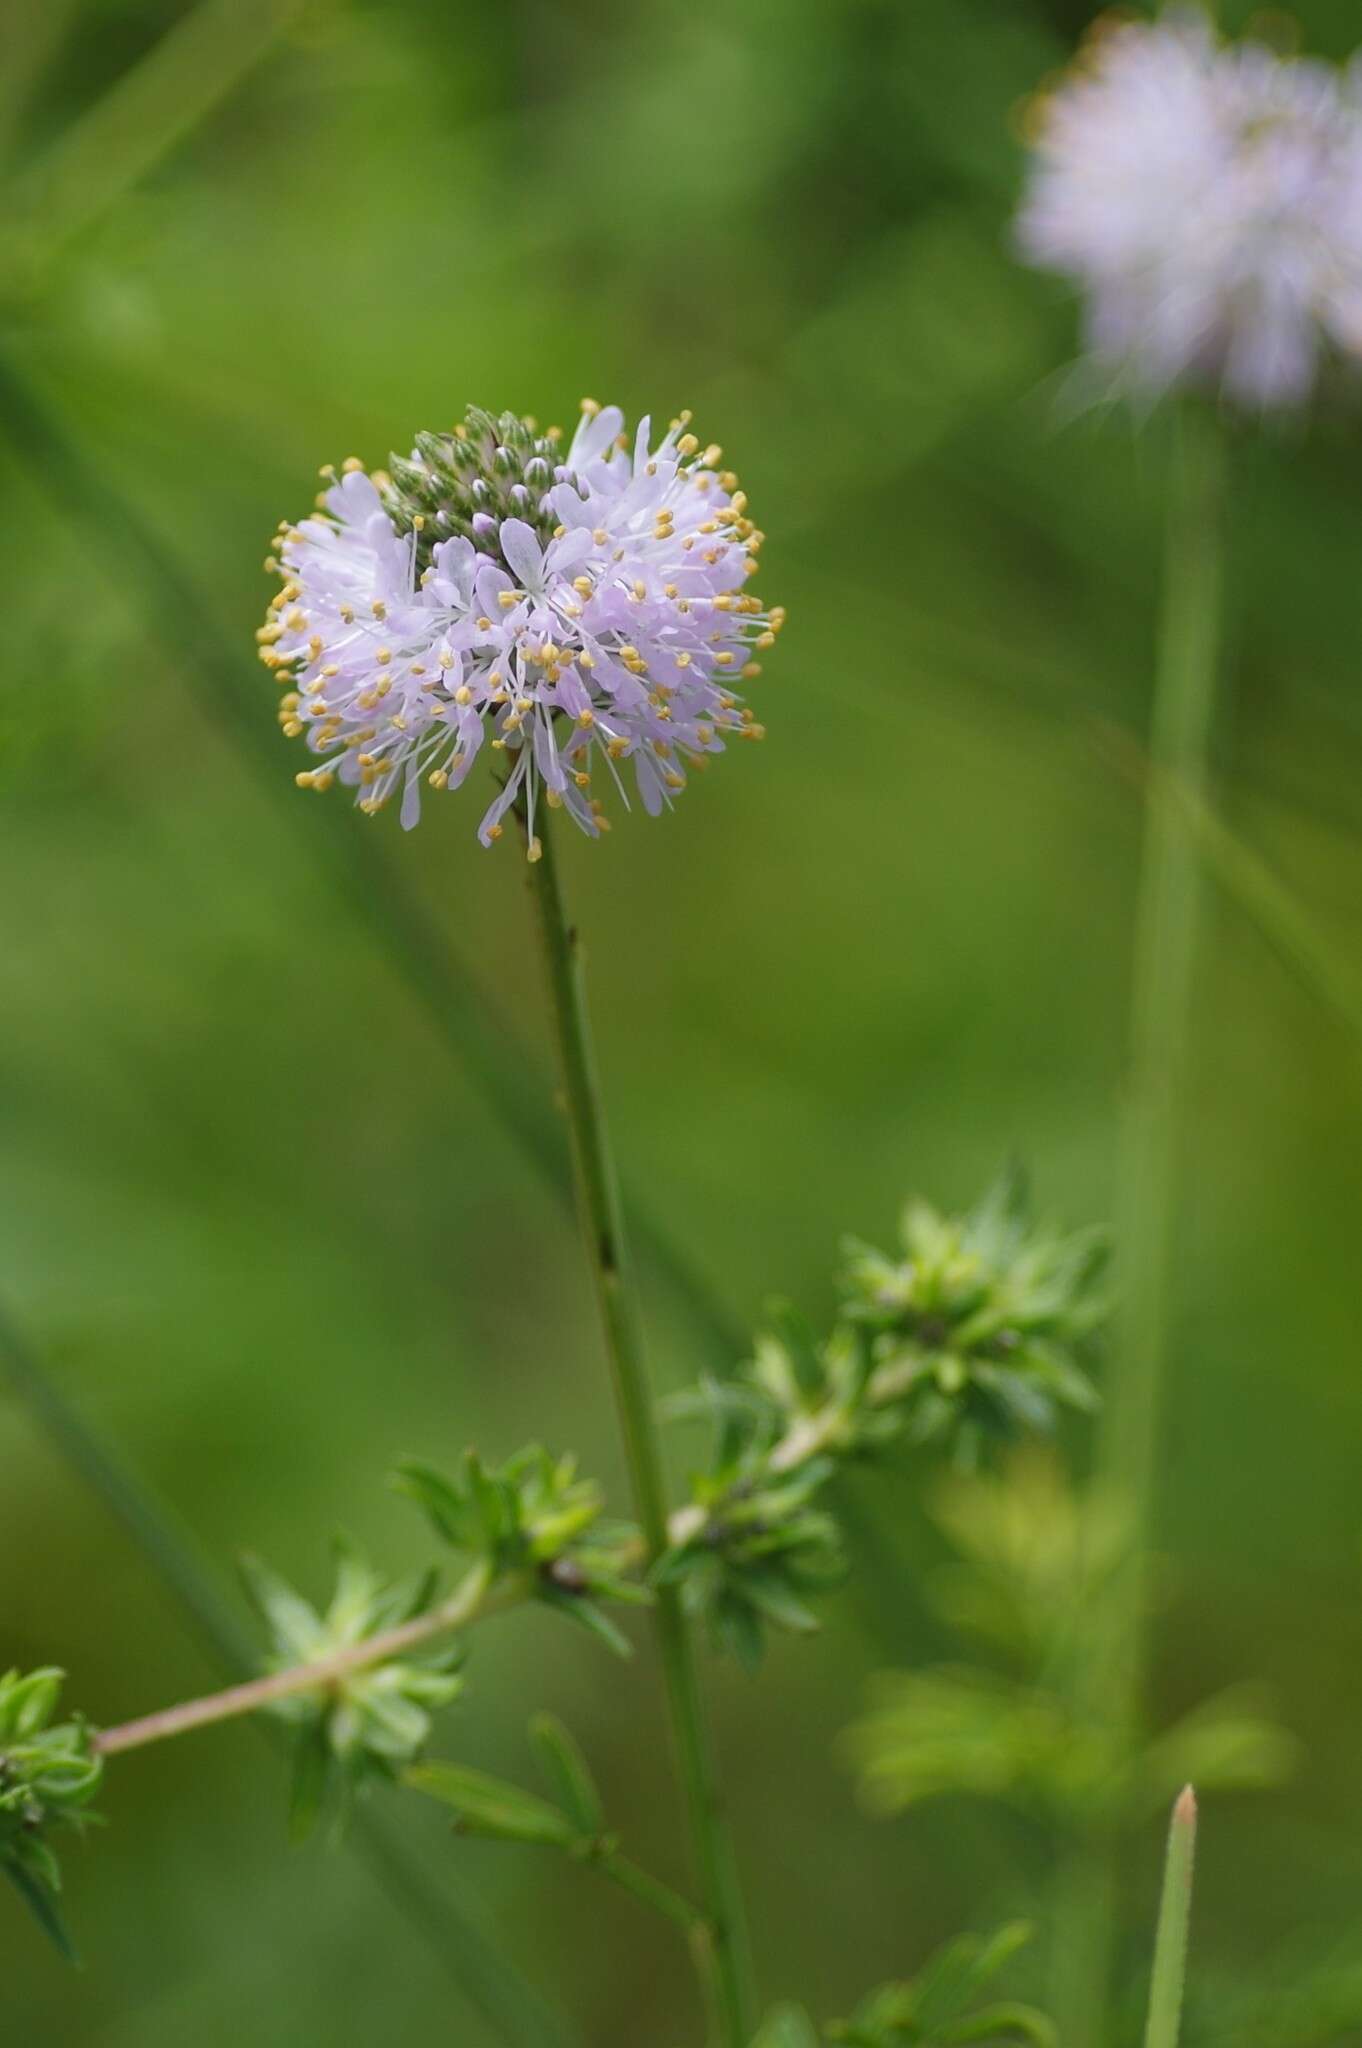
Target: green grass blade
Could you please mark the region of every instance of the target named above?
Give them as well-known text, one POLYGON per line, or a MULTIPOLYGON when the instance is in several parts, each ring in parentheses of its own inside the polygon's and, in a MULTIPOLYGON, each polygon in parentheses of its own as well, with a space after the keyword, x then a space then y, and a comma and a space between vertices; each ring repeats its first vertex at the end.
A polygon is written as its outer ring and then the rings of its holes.
POLYGON ((8 197, 8 213, 36 255, 43 256, 109 210, 230 93, 301 11, 301 0, 206 0, 182 18, 84 114, 74 121, 43 156, 15 182, 8 197))
POLYGON ((1197 1806, 1193 1789, 1188 1785, 1175 1803, 1170 1827, 1164 1881, 1156 1940, 1145 2048, 1178 2048, 1190 1918, 1197 1816, 1197 1806))

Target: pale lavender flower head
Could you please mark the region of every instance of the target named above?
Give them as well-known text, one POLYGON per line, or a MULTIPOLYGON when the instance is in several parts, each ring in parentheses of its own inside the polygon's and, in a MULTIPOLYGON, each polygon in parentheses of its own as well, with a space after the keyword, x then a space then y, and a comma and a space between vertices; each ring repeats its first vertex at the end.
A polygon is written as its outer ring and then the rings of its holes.
POLYGON ((304 737, 319 764, 296 777, 303 787, 349 786, 368 813, 398 797, 404 827, 418 822, 423 789, 458 788, 485 744, 500 768, 497 791, 478 828, 485 846, 501 835, 504 815, 519 802, 526 817, 532 858, 537 803, 563 809, 593 838, 608 826, 592 780, 611 780, 627 806, 631 788, 654 815, 731 739, 763 737, 740 692, 784 621, 746 588, 762 543, 733 474, 719 470, 720 449, 701 448, 684 415, 653 445, 647 418, 628 443, 620 410, 587 403, 567 454, 529 421, 472 410, 452 434, 421 434, 412 455, 371 476, 353 459, 320 499, 318 515, 281 529, 270 564, 285 580, 259 636, 262 659, 287 686, 279 716, 286 735, 304 737))
POLYGON ((1326 353, 1362 359, 1362 95, 1357 72, 1341 73, 1327 64, 1281 58, 1260 44, 1223 44, 1202 13, 1183 10, 1152 23, 1100 22, 1077 63, 1038 104, 1033 165, 1017 228, 1021 249, 1031 263, 1071 277, 1085 294, 1087 339, 1093 362, 1117 390, 1148 398, 1185 384, 1218 388, 1230 399, 1257 410, 1296 404, 1308 397, 1326 353))

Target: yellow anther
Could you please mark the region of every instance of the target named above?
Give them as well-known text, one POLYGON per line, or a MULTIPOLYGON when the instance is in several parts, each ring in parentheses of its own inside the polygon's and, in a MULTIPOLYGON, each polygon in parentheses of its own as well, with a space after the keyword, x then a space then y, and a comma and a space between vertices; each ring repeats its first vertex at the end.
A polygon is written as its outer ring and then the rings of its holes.
POLYGON ((352 624, 355 616, 353 607, 346 603, 342 603, 339 607, 339 616, 344 624, 352 624))
POLYGON ((588 788, 590 784, 590 777, 588 773, 584 771, 574 771, 573 780, 578 787, 584 789, 588 788))
POLYGON ((300 788, 311 788, 314 779, 312 771, 301 771, 295 775, 295 785, 300 788))
POLYGON ((428 782, 431 787, 438 790, 444 790, 448 784, 448 773, 444 770, 438 769, 429 773, 428 782))
POLYGON ((462 684, 453 692, 455 703, 465 707, 472 702, 473 692, 467 684, 462 684))
POLYGON ((488 828, 487 835, 488 839, 494 841, 503 836, 503 828, 499 823, 495 823, 488 828))
POLYGON ((742 667, 740 674, 745 679, 753 679, 760 676, 763 672, 762 665, 756 662, 748 662, 742 667))
POLYGON ((689 651, 683 650, 674 655, 676 666, 684 669, 691 664, 692 657, 689 651))
POLYGON ((601 410, 599 402, 589 397, 583 397, 580 402, 580 409, 583 414, 589 417, 593 417, 599 414, 601 410))
POLYGON ((618 736, 609 740, 607 744, 607 752, 611 759, 619 759, 627 756, 630 750, 630 744, 628 740, 618 736))
POLYGON ((492 625, 491 618, 484 616, 480 616, 476 621, 476 625, 479 631, 486 632, 490 630, 492 625))
POLYGON ((353 455, 344 459, 342 466, 344 473, 351 474, 363 471, 364 465, 361 459, 353 455))
POLYGON ((586 708, 577 715, 577 723, 580 728, 587 729, 595 724, 595 714, 590 708, 586 708))
POLYGON ((684 776, 674 769, 665 772, 663 778, 666 785, 674 789, 682 789, 685 785, 684 776))
POLYGON ((702 459, 705 466, 713 468, 722 457, 722 449, 720 445, 711 443, 705 450, 702 459))
POLYGON ((380 621, 386 619, 387 611, 386 605, 383 600, 375 598, 371 604, 372 617, 380 621))
POLYGON ((584 669, 591 670, 596 666, 595 657, 587 650, 583 650, 576 658, 576 665, 584 669))
POLYGON ((732 665, 734 658, 732 652, 727 650, 717 653, 714 658, 717 666, 728 666, 732 665))
POLYGON ((497 600, 499 607, 504 611, 510 611, 520 600, 520 592, 513 590, 499 592, 497 600))
POLYGON ((413 530, 419 533, 424 529, 426 522, 425 514, 414 514, 412 521, 413 530))
POLYGON ((584 575, 573 579, 573 588, 584 596, 592 593, 594 586, 590 578, 584 575))
POLYGON ((379 664, 386 664, 390 662, 392 658, 391 650, 385 647, 378 650, 376 655, 376 659, 379 664))
POLYGON ((758 636, 753 644, 759 649, 765 649, 775 645, 775 632, 768 630, 758 636))
POLYGON ((606 530, 602 528, 593 529, 592 538, 595 545, 600 546, 604 545, 608 537, 606 530))
POLYGON ((545 790, 545 797, 548 807, 552 810, 560 810, 563 806, 563 798, 560 792, 551 788, 545 790))
POLYGON ((302 734, 304 726, 297 719, 291 719, 283 724, 282 729, 285 736, 289 738, 295 738, 302 734))
POLYGON ((698 437, 688 431, 680 437, 676 444, 678 455, 687 456, 696 453, 699 447, 698 437))
POLYGON ((539 838, 535 836, 528 841, 526 858, 531 864, 536 863, 541 859, 543 849, 539 838))

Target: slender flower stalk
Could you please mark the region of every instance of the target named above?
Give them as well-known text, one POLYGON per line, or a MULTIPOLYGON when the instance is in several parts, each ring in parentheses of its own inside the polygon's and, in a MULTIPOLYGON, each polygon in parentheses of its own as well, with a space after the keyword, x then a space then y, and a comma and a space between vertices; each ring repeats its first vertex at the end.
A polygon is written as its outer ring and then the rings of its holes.
MULTIPOLYGON (((1098 1447, 1098 1476, 1127 1517, 1131 1554, 1091 1636, 1077 1682, 1082 1704, 1118 1737, 1132 1737, 1139 1716, 1145 1649, 1149 1531, 1158 1474, 1159 1425, 1164 1391, 1177 1211, 1177 1166, 1201 888, 1197 838, 1190 815, 1205 804, 1220 645, 1223 569, 1224 448, 1215 420, 1188 407, 1179 419, 1170 487, 1164 598, 1151 741, 1152 766, 1138 896, 1133 970, 1129 1093, 1118 1164, 1117 1239, 1123 1261, 1120 1310, 1098 1447)), ((1116 1884, 1114 1840, 1096 1841, 1084 1873, 1066 1885, 1069 1924, 1056 1934, 1056 2015, 1066 2039, 1098 2039, 1110 1973, 1116 1884)))
MULTIPOLYGON (((541 819, 528 865, 570 1130, 581 1222, 594 1282, 640 1523, 650 1563, 663 1555, 670 1541, 662 1460, 638 1306, 628 1263, 620 1204, 591 1040, 579 935, 567 916, 558 878, 551 819, 541 819)), ((745 1913, 731 1838, 721 1804, 712 1745, 698 1680, 693 1641, 677 1587, 665 1584, 657 1589, 656 1626, 681 1784, 711 1936, 712 1993, 724 2048, 745 2048, 755 2023, 745 1913)))
POLYGON ((1189 1784, 1176 1801, 1170 1826, 1165 1874, 1157 1932, 1145 2048, 1178 2048, 1190 1919, 1198 1802, 1189 1784))

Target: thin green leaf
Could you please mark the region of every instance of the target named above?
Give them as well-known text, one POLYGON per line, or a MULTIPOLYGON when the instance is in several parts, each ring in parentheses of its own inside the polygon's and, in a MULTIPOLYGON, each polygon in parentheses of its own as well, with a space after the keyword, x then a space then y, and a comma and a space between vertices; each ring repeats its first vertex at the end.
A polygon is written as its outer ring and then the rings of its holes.
POLYGON ((569 1848, 577 1837, 572 1822, 556 1807, 515 1785, 478 1771, 441 1760, 414 1765, 403 1773, 403 1782, 453 1809, 461 1830, 486 1837, 569 1848))
POLYGON ((546 1712, 535 1716, 530 1724, 530 1735, 550 1786, 582 1836, 596 1838, 604 1831, 605 1822, 602 1801, 589 1766, 576 1740, 560 1720, 546 1712))
POLYGON ((9 1879, 42 1931, 52 1942, 64 1960, 74 1965, 78 1964, 79 1958, 51 1893, 43 1883, 23 1867, 7 1859, 0 1859, 0 1869, 9 1879))

